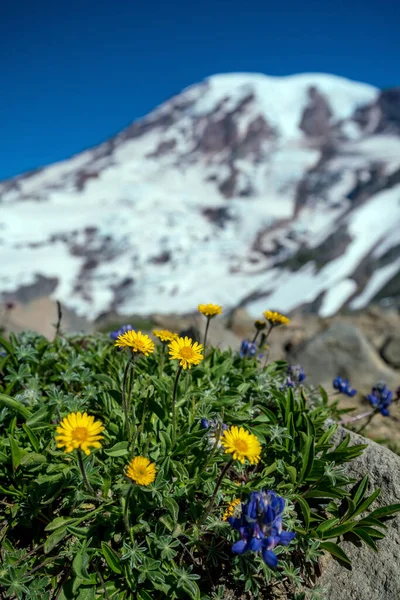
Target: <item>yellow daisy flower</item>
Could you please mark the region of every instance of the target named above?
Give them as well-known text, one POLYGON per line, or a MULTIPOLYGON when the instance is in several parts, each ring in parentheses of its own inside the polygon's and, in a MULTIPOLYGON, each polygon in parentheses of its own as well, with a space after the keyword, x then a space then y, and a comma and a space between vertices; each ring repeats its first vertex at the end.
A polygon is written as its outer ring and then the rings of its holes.
POLYGON ((137 456, 132 459, 128 465, 126 475, 132 480, 136 483, 140 485, 147 486, 151 484, 155 479, 156 475, 156 468, 154 463, 153 463, 147 458, 141 456, 137 456))
POLYGON ((80 412, 76 413, 72 412, 62 420, 60 424, 56 429, 57 434, 55 438, 57 443, 58 448, 65 446, 65 453, 71 452, 75 449, 80 448, 86 455, 90 455, 90 447, 97 448, 101 448, 101 443, 98 441, 104 437, 100 434, 104 429, 101 421, 95 421, 95 417, 88 416, 86 412, 82 413, 80 412))
POLYGON ((222 306, 214 304, 208 303, 210 304, 199 304, 198 307, 199 312, 203 314, 205 316, 209 318, 213 318, 217 315, 222 313, 222 306))
POLYGON ((157 329, 153 330, 153 334, 160 339, 161 342, 169 342, 179 337, 178 334, 165 329, 163 330, 155 330, 157 329))
POLYGON ((198 365, 203 360, 204 356, 201 354, 203 350, 203 345, 196 342, 193 343, 191 338, 185 337, 179 337, 171 342, 169 345, 170 360, 176 359, 180 361, 180 365, 185 370, 193 365, 198 365))
POLYGON ((263 314, 265 318, 272 326, 285 325, 289 324, 291 320, 287 317, 277 312, 273 311, 265 310, 263 314))
POLYGON ((236 507, 241 504, 241 500, 237 498, 235 498, 228 506, 224 513, 221 520, 225 521, 230 517, 234 515, 236 507))
POLYGON ((221 444, 225 449, 225 453, 229 453, 233 455, 233 459, 239 460, 243 465, 246 457, 251 464, 256 464, 260 461, 261 447, 258 437, 241 427, 233 426, 226 430, 221 437, 221 444))
POLYGON ((149 354, 154 352, 155 347, 154 343, 148 335, 144 334, 140 331, 129 330, 125 333, 119 336, 118 337, 114 345, 123 349, 130 348, 133 352, 137 352, 148 356, 149 354))

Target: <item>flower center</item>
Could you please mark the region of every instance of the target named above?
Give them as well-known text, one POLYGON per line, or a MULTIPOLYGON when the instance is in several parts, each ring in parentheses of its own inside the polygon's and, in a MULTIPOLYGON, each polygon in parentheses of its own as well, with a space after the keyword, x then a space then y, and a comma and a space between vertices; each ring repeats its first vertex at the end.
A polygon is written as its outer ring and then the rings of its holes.
POLYGON ((72 435, 73 439, 80 442, 85 441, 87 440, 88 436, 88 431, 86 427, 77 427, 73 430, 72 435))
POLYGON ((238 440, 235 440, 235 449, 242 453, 247 453, 248 449, 248 445, 246 441, 241 439, 236 439, 238 440))
POLYGON ((144 476, 145 474, 146 476, 146 468, 144 467, 137 467, 137 475, 140 477, 144 476))
POLYGON ((184 347, 180 349, 180 356, 183 358, 188 359, 192 358, 193 354, 193 351, 191 347, 184 347))

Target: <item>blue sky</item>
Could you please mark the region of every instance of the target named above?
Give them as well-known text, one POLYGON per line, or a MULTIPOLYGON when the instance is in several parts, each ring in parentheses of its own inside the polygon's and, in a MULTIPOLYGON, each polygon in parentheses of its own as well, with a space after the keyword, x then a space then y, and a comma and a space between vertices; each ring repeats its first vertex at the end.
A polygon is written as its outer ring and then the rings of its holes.
POLYGON ((301 72, 329 72, 384 87, 400 84, 399 49, 400 3, 396 0, 309 1, 281 0, 272 3, 265 0, 206 0, 196 3, 178 0, 168 2, 135 0, 24 0, 5 0, 0 11, 0 179, 64 158, 106 139, 186 86, 214 73, 241 71, 262 72, 271 75, 283 75, 301 72))

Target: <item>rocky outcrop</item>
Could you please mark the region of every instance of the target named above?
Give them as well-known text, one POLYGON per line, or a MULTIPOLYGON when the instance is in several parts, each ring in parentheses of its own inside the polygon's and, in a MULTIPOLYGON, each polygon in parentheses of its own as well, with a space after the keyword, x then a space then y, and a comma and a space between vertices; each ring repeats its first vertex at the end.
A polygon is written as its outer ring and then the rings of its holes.
POLYGON ((390 386, 394 387, 398 383, 399 375, 385 364, 360 330, 355 326, 348 322, 337 320, 323 332, 318 333, 310 339, 296 347, 288 357, 292 362, 301 363, 312 383, 329 387, 334 377, 339 376, 350 379, 354 387, 367 390, 378 381, 384 381, 390 386))
MULTIPOLYGON (((349 539, 342 541, 340 545, 352 561, 352 570, 348 570, 329 556, 323 561, 322 574, 318 582, 326 591, 326 597, 330 600, 395 600, 400 598, 400 572, 398 566, 400 562, 400 517, 397 516, 386 522, 387 528, 386 536, 383 540, 376 542, 380 552, 376 553, 364 545, 355 545, 354 541, 349 539)), ((358 480, 368 473, 370 490, 381 488, 381 494, 372 506, 373 509, 390 504, 400 504, 400 457, 389 450, 352 432, 351 437, 351 444, 356 445, 368 443, 367 447, 361 456, 345 466, 345 473, 358 480)), ((339 443, 349 431, 341 429, 337 432, 335 441, 339 443)))
POLYGON ((320 93, 316 87, 313 86, 308 89, 308 103, 303 112, 299 127, 308 137, 325 139, 329 136, 330 130, 330 119, 332 115, 332 112, 326 98, 320 93))

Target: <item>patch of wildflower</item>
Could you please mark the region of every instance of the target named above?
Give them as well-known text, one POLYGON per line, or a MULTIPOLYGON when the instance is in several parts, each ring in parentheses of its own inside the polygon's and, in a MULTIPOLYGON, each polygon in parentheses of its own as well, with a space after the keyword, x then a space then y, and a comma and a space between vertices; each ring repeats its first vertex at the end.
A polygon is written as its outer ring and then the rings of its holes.
POLYGON ((389 408, 393 401, 393 392, 388 388, 386 384, 382 383, 378 383, 377 385, 373 387, 371 393, 367 395, 367 400, 370 402, 371 406, 381 413, 382 416, 390 416, 389 408))
POLYGON ((273 327, 281 325, 286 325, 290 323, 290 319, 284 315, 278 312, 274 311, 267 310, 263 312, 263 315, 268 322, 273 327))
POLYGON ((192 339, 186 336, 185 338, 179 337, 171 342, 168 347, 169 347, 170 360, 178 360, 181 367, 185 370, 189 368, 190 370, 192 366, 200 364, 204 357, 202 354, 203 349, 203 345, 192 341, 192 339))
POLYGON ((237 498, 236 498, 230 502, 227 508, 223 514, 222 519, 223 521, 227 521, 228 517, 232 517, 234 515, 236 507, 237 507, 241 504, 241 500, 237 498))
POLYGON ((81 449, 86 455, 90 455, 90 448, 101 448, 100 440, 104 438, 101 433, 104 429, 101 421, 95 421, 95 417, 90 416, 86 413, 77 412, 77 413, 72 412, 62 420, 56 430, 57 434, 55 438, 57 443, 58 448, 65 447, 64 453, 69 453, 76 449, 81 449))
POLYGON ((229 428, 225 423, 221 423, 218 419, 209 419, 201 418, 201 428, 209 430, 207 435, 209 444, 212 447, 214 447, 216 443, 219 449, 222 446, 220 438, 221 432, 225 431, 229 428))
POLYGON ((142 354, 146 356, 154 352, 155 346, 153 342, 148 335, 142 333, 141 331, 137 332, 133 330, 130 330, 125 333, 119 336, 118 337, 114 345, 123 349, 131 349, 133 352, 142 354))
POLYGON ((289 387, 294 388, 300 385, 306 378, 304 370, 300 365, 289 365, 287 371, 287 375, 286 382, 281 386, 281 390, 289 387))
POLYGON ((251 492, 247 503, 242 504, 242 512, 239 518, 229 516, 227 519, 233 528, 240 532, 241 539, 232 545, 232 552, 236 554, 243 554, 250 551, 257 552, 261 552, 264 561, 270 568, 275 568, 278 563, 278 558, 273 549, 278 545, 287 546, 294 538, 296 534, 293 532, 284 531, 282 527, 282 517, 285 506, 285 500, 274 491, 266 491, 262 490, 259 492, 251 492))
POLYGON ((338 376, 333 381, 333 388, 338 391, 338 392, 348 396, 349 397, 353 397, 357 394, 357 390, 351 387, 349 382, 348 379, 343 379, 342 377, 338 376))
POLYGON ((155 464, 151 462, 147 457, 137 456, 132 459, 128 465, 126 473, 127 477, 139 485, 146 486, 150 485, 155 479, 156 475, 156 469, 155 464))
POLYGON ((153 329, 153 334, 157 337, 158 337, 161 342, 170 342, 179 337, 179 335, 170 331, 165 329, 161 330, 159 330, 155 329, 154 331, 153 329))
POLYGON ((256 464, 259 462, 262 448, 260 443, 257 437, 243 428, 241 427, 233 426, 225 430, 221 438, 222 447, 223 446, 226 453, 231 453, 234 460, 239 460, 243 465, 246 459, 252 464, 256 464))
POLYGON ((124 334, 129 331, 133 330, 134 329, 132 325, 128 324, 127 325, 123 325, 109 334, 111 338, 115 341, 119 338, 118 337, 124 334))
POLYGON ((246 340, 243 340, 241 344, 239 353, 241 358, 249 358, 254 357, 257 353, 257 346, 254 342, 250 342, 246 340))
POLYGON ((199 312, 205 316, 209 318, 212 318, 220 314, 222 314, 222 306, 215 304, 209 303, 207 304, 199 304, 198 307, 199 312))

